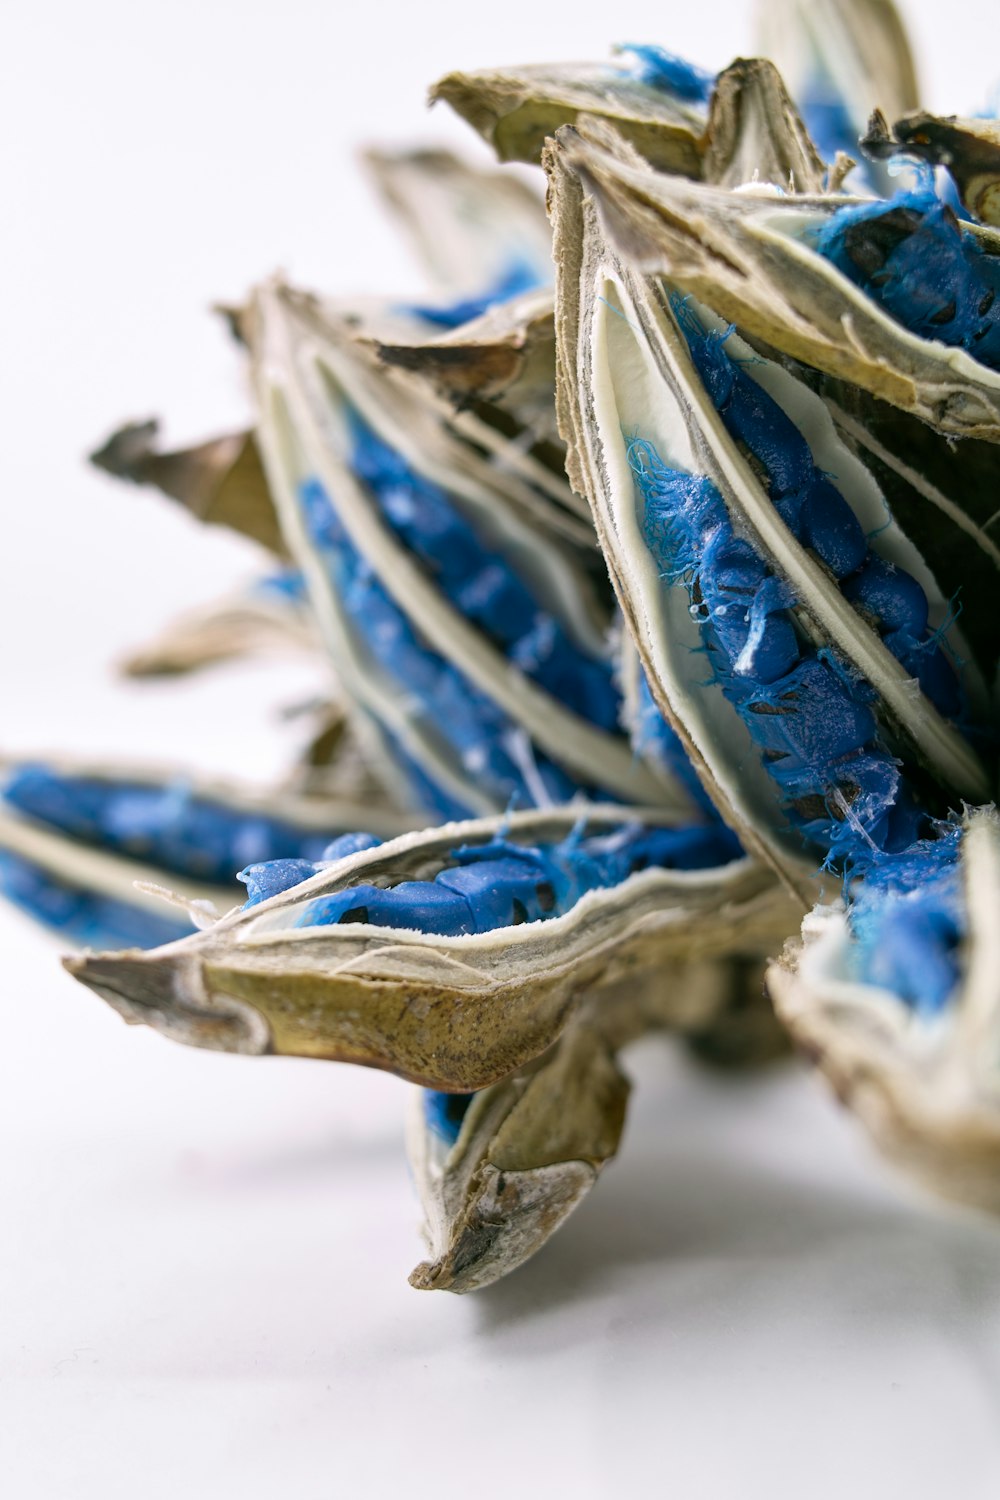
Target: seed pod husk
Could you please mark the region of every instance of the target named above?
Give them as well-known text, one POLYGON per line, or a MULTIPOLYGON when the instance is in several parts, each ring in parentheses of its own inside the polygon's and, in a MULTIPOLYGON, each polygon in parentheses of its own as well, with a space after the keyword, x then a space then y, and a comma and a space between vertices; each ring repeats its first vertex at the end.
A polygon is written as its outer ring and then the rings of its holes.
MULTIPOLYGON (((598 206, 606 235, 634 270, 664 276, 674 288, 697 299, 740 328, 742 333, 793 359, 862 388, 949 435, 1000 441, 1000 374, 961 349, 912 334, 807 243, 841 208, 864 206, 867 201, 839 195, 799 196, 730 192, 663 173, 575 135, 563 142, 598 206)), ((964 225, 985 254, 996 255, 1000 246, 991 230, 964 225)))
POLYGON ((768 970, 768 986, 780 1017, 799 1045, 829 1080, 841 1100, 858 1116, 877 1144, 892 1160, 944 1195, 1000 1212, 1000 955, 997 914, 1000 904, 1000 831, 995 810, 989 806, 966 815, 959 859, 965 935, 958 949, 959 983, 932 1014, 920 1014, 909 999, 857 974, 857 941, 843 906, 814 913, 804 922, 801 942, 790 942, 781 959, 768 970))
POLYGON ((224 1050, 320 1057, 381 1067, 437 1090, 474 1091, 488 1086, 539 1056, 559 1037, 582 997, 627 979, 636 983, 675 960, 768 953, 795 909, 767 871, 744 858, 704 871, 649 867, 610 888, 591 889, 560 916, 451 937, 369 924, 365 908, 332 925, 314 925, 314 903, 361 885, 391 887, 410 881, 432 881, 461 848, 504 839, 533 847, 567 839, 583 818, 589 831, 613 829, 642 818, 642 826, 663 827, 665 815, 612 807, 583 806, 454 824, 403 837, 345 859, 282 894, 230 916, 192 938, 151 953, 88 956, 68 966, 130 1021, 143 1021, 182 1041, 224 1050))
MULTIPOLYGON (((840 591, 837 581, 783 523, 751 460, 728 432, 694 365, 678 316, 693 317, 708 340, 722 341, 740 370, 797 430, 819 472, 836 474, 840 495, 853 510, 859 537, 878 533, 877 550, 918 578, 942 628, 948 623, 948 606, 919 555, 893 524, 871 475, 838 437, 823 402, 781 368, 755 355, 702 307, 673 305, 660 280, 639 274, 606 235, 591 190, 594 178, 586 166, 597 147, 578 148, 579 134, 568 131, 552 149, 549 160, 556 225, 560 421, 568 444, 570 478, 594 504, 595 522, 625 617, 660 708, 681 735, 722 816, 731 818, 748 845, 769 858, 811 905, 802 841, 775 799, 775 779, 700 650, 702 635, 686 590, 663 578, 643 535, 632 456, 636 437, 670 469, 709 481, 726 505, 735 534, 785 583, 818 654, 829 650, 870 685, 881 705, 877 710, 895 744, 940 783, 943 797, 970 795, 990 785, 972 747, 915 685, 908 672, 840 591)), ((789 711, 763 691, 757 713, 789 711)), ((622 152, 621 171, 635 171, 632 155, 622 152)))

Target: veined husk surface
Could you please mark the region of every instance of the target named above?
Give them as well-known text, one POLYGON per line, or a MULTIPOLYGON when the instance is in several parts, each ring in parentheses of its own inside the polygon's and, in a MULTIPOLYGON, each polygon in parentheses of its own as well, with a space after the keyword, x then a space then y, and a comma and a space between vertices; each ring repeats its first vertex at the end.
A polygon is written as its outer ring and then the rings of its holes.
MULTIPOLYGON (((591 497, 598 532, 625 617, 660 708, 681 734, 719 808, 745 840, 776 866, 807 903, 816 896, 809 859, 778 807, 774 784, 698 651, 699 638, 684 591, 665 584, 640 532, 635 479, 629 460, 631 433, 649 439, 670 468, 710 478, 723 497, 736 527, 793 589, 809 634, 833 648, 875 689, 888 730, 951 797, 981 797, 991 789, 990 777, 969 743, 926 699, 883 642, 841 595, 835 582, 785 526, 747 458, 729 436, 692 362, 670 298, 673 284, 637 268, 627 254, 628 237, 604 210, 606 179, 644 170, 628 149, 601 132, 602 144, 569 130, 549 150, 558 270, 559 408, 574 483, 591 497)), ((943 625, 949 610, 925 562, 897 528, 869 471, 842 442, 821 399, 776 363, 765 361, 730 334, 729 348, 742 351, 747 371, 797 422, 821 467, 837 473, 842 490, 888 557, 920 577, 943 625)), ((696 314, 709 327, 725 328, 701 305, 696 314)))
MULTIPOLYGON (((321 1057, 382 1067, 434 1089, 468 1091, 485 1088, 538 1056, 558 1037, 583 995, 628 980, 637 984, 676 960, 766 954, 796 907, 766 869, 745 858, 715 870, 644 869, 616 887, 587 892, 566 914, 550 920, 451 938, 370 926, 363 920, 335 926, 297 926, 310 901, 348 886, 432 878, 459 845, 489 842, 499 835, 528 843, 565 838, 583 818, 594 829, 615 827, 641 816, 633 809, 581 806, 449 825, 400 838, 338 862, 293 889, 228 917, 190 939, 152 951, 70 960, 70 969, 131 1021, 145 1022, 180 1040, 221 1050, 321 1057)), ((671 988, 679 1016, 685 1015, 685 997, 671 988)), ((670 820, 652 811, 643 818, 653 825, 670 820)))

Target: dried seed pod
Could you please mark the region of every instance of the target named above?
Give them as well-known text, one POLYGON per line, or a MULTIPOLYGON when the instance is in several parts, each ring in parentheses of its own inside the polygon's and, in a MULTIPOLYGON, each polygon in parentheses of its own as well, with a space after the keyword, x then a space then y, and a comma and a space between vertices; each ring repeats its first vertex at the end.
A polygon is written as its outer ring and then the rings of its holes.
POLYGON ((936 116, 919 110, 895 119, 895 111, 889 108, 887 113, 896 120, 890 131, 883 109, 875 110, 860 145, 875 161, 902 153, 948 168, 964 204, 972 214, 988 225, 1000 226, 1000 126, 996 120, 936 116))
POLYGON ((492 456, 499 466, 531 486, 536 524, 562 542, 593 551, 593 534, 588 507, 565 481, 564 450, 554 421, 555 339, 551 290, 539 290, 504 300, 468 323, 434 336, 415 332, 406 339, 372 338, 371 344, 384 364, 409 373, 439 399, 442 424, 492 456))
MULTIPOLYGON (((592 148, 567 131, 549 157, 556 224, 560 418, 569 447, 571 478, 593 501, 599 537, 657 704, 682 736, 718 807, 810 902, 810 878, 803 857, 809 843, 825 857, 853 859, 871 840, 890 848, 918 837, 919 809, 897 759, 938 782, 943 804, 990 787, 984 769, 954 721, 964 715, 962 693, 937 641, 949 622, 949 608, 924 561, 892 522, 872 476, 838 437, 824 403, 780 366, 759 357, 704 309, 674 301, 658 279, 639 275, 606 237, 590 189, 592 148)), ((984 707, 981 684, 968 685, 984 707)), ((635 170, 626 152, 621 172, 635 170)))
POLYGON ((425 1215, 425 1233, 430 1257, 411 1273, 410 1284, 422 1290, 473 1291, 500 1279, 535 1253, 592 1188, 603 1165, 618 1149, 630 1085, 615 1061, 614 1050, 597 1029, 577 1021, 536 1065, 471 1096, 414 1090, 407 1119, 408 1154, 425 1215))
POLYGON ((267 575, 249 587, 175 618, 149 642, 131 650, 121 661, 120 670, 128 677, 143 678, 187 675, 221 663, 251 656, 296 653, 317 653, 322 647, 310 610, 306 606, 300 577, 293 569, 267 575))
POLYGON ((260 291, 256 306, 255 372, 262 415, 260 437, 276 501, 345 691, 443 794, 450 809, 499 810, 515 794, 528 801, 565 798, 578 786, 603 788, 623 800, 687 801, 636 760, 617 727, 618 705, 605 638, 608 623, 587 571, 538 530, 526 488, 442 426, 439 413, 411 380, 388 371, 350 329, 310 299, 277 285, 260 291))
POLYGON ((224 1050, 281 1053, 356 1062, 391 1070, 433 1089, 471 1092, 488 1086, 540 1056, 562 1033, 582 997, 626 980, 637 984, 673 961, 768 953, 795 908, 766 871, 738 855, 738 846, 718 824, 669 828, 661 814, 604 806, 584 806, 448 825, 358 852, 281 893, 265 866, 246 909, 181 943, 147 954, 95 955, 69 962, 70 969, 131 1021, 143 1021, 182 1041, 224 1050))
POLYGON ((880 105, 893 117, 915 108, 919 102, 916 71, 906 29, 892 0, 758 0, 756 23, 761 52, 778 66, 821 153, 832 161, 838 150, 856 158, 858 143, 872 109, 880 105))
POLYGON ((532 66, 467 74, 451 73, 436 83, 429 94, 432 103, 442 99, 486 139, 501 161, 539 161, 546 139, 558 128, 584 115, 612 122, 646 158, 665 170, 700 176, 700 139, 704 128, 712 78, 655 48, 624 48, 633 61, 532 66))
POLYGON ((383 836, 414 825, 406 814, 367 802, 364 806, 277 790, 262 794, 172 770, 60 760, 5 763, 0 791, 0 855, 4 894, 23 910, 73 943, 101 948, 155 946, 187 934, 198 921, 211 921, 245 899, 236 877, 243 867, 271 860, 320 861, 331 842, 364 819, 383 836), (171 898, 185 915, 172 915, 163 898, 171 898))
POLYGON ((775 64, 763 58, 735 60, 716 80, 703 142, 701 178, 722 188, 734 188, 750 182, 770 183, 800 193, 819 193, 825 185, 827 169, 789 95, 775 64))
MULTIPOLYGON (((1000 373, 966 351, 911 332, 816 248, 838 212, 883 212, 869 200, 727 192, 660 172, 592 140, 567 136, 562 144, 598 206, 606 234, 634 270, 663 275, 677 289, 696 298, 775 351, 862 388, 950 435, 1000 441, 1000 373)), ((963 225, 955 256, 969 253, 995 280, 998 244, 991 231, 963 225)), ((980 295, 985 302, 989 288, 985 282, 980 295)))
POLYGON ((225 526, 253 539, 281 558, 287 555, 253 433, 238 433, 216 438, 192 448, 164 453, 155 450, 159 424, 155 420, 126 424, 91 455, 91 463, 119 479, 160 489, 205 523, 225 526))
MULTIPOLYGON (((519 177, 494 169, 475 168, 450 152, 439 149, 395 150, 368 148, 361 157, 381 197, 415 247, 421 263, 438 292, 452 304, 467 300, 481 300, 488 289, 505 288, 508 295, 517 281, 533 286, 551 279, 551 240, 541 195, 519 177)), ((447 320, 460 321, 451 309, 447 320)))
MULTIPOLYGON (((195 917, 209 919, 218 916, 221 887, 214 885, 203 886, 171 876, 171 901, 179 911, 166 904, 162 869, 93 847, 0 809, 0 896, 55 936, 63 944, 104 949, 154 947, 180 939, 195 930, 195 917)), ((235 886, 222 900, 222 911, 239 899, 235 886)))
POLYGON ((637 984, 635 977, 583 1004, 557 1043, 533 1064, 483 1091, 470 1095, 414 1090, 407 1120, 408 1154, 423 1206, 430 1259, 418 1266, 409 1279, 419 1289, 465 1292, 485 1287, 518 1267, 545 1243, 586 1196, 620 1143, 630 1085, 617 1060, 622 1047, 648 1030, 666 1027, 697 1039, 700 1046, 711 1036, 716 1046, 745 1060, 751 1032, 759 1054, 759 1028, 734 1026, 732 1003, 736 965, 701 961, 671 966, 637 984))
POLYGON ((1000 1029, 1000 958, 997 917, 1000 906, 1000 827, 993 807, 969 813, 962 824, 862 885, 845 907, 821 909, 806 919, 801 937, 768 972, 768 984, 780 1017, 808 1056, 814 1059, 844 1102, 857 1114, 882 1150, 942 1194, 1000 1211, 1000 1029))

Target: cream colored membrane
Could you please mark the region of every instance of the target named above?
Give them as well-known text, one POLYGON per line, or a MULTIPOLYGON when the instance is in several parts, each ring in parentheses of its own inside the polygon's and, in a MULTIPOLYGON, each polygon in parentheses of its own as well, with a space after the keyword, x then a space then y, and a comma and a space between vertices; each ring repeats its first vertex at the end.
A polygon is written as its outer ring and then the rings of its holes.
POLYGON ((725 800, 740 821, 768 843, 801 858, 801 840, 780 833, 787 820, 776 785, 766 773, 747 730, 714 681, 686 588, 664 582, 641 531, 640 498, 627 455, 631 437, 647 439, 667 468, 698 472, 686 416, 658 366, 650 342, 639 327, 629 292, 610 266, 597 275, 598 290, 591 333, 593 406, 608 484, 597 502, 607 509, 616 552, 616 571, 632 583, 631 598, 647 656, 677 718, 684 727, 725 800))
POLYGON ((963 875, 968 927, 965 949, 967 955, 965 979, 958 1010, 958 1028, 990 1089, 1000 1093, 1000 901, 1000 820, 994 807, 986 807, 969 814, 963 846, 963 875))
POLYGON ((925 477, 903 462, 900 458, 877 441, 864 425, 846 412, 834 402, 828 402, 836 424, 862 445, 876 458, 895 471, 916 491, 944 514, 951 523, 968 535, 1000 571, 1000 548, 987 536, 985 528, 976 524, 959 505, 927 481, 925 477))
POLYGON ((292 326, 288 336, 289 346, 299 358, 303 379, 313 387, 309 365, 322 371, 322 384, 310 392, 320 407, 348 401, 376 433, 398 451, 413 469, 443 489, 495 549, 514 560, 537 598, 554 614, 578 646, 595 656, 603 655, 606 620, 603 612, 587 607, 590 590, 580 591, 580 575, 558 548, 544 542, 529 517, 538 510, 538 498, 524 480, 515 474, 497 475, 492 461, 485 462, 464 440, 447 433, 444 414, 421 391, 419 397, 407 379, 377 364, 362 345, 353 351, 343 346, 350 333, 325 320, 315 307, 290 291, 276 297, 292 326))
MULTIPOLYGON (((740 363, 743 372, 772 397, 798 428, 807 443, 817 468, 829 477, 853 511, 867 537, 871 550, 880 558, 912 574, 927 596, 931 629, 949 626, 944 635, 956 658, 963 659, 969 651, 955 627, 951 608, 922 554, 898 526, 873 475, 839 437, 826 402, 779 365, 758 355, 735 331, 728 336, 725 347, 729 356, 740 363)), ((693 299, 687 301, 706 329, 725 334, 730 325, 693 299)))
POLYGON ((509 438, 471 411, 459 410, 441 403, 441 420, 461 436, 489 452, 499 472, 503 474, 512 473, 532 487, 542 492, 570 514, 566 517, 554 516, 547 507, 542 514, 542 523, 551 529, 562 529, 572 540, 583 543, 592 538, 589 522, 590 512, 586 501, 578 497, 566 481, 533 456, 530 450, 520 446, 517 438, 509 438))
MULTIPOLYGON (((958 731, 936 711, 873 629, 846 602, 829 574, 795 539, 742 456, 706 393, 701 391, 698 416, 716 469, 712 476, 728 505, 749 526, 764 557, 789 582, 799 602, 808 600, 808 611, 828 638, 866 678, 932 770, 951 790, 979 801, 989 795, 990 782, 977 756, 958 731)), ((692 368, 693 388, 701 388, 692 368)))
MULTIPOLYGON (((500 652, 446 600, 405 548, 399 545, 376 514, 352 474, 335 457, 344 447, 343 422, 321 387, 317 389, 315 364, 309 381, 308 363, 291 374, 284 394, 289 403, 289 425, 301 437, 309 468, 336 498, 337 513, 355 546, 370 562, 384 585, 396 597, 428 643, 502 708, 552 759, 584 780, 601 787, 630 802, 654 802, 663 796, 663 785, 633 755, 624 738, 601 731, 567 709, 510 664, 500 652)), ((466 795, 461 799, 477 809, 483 803, 466 795)))
POLYGON ((459 846, 487 842, 502 835, 524 844, 557 842, 566 837, 585 816, 587 837, 635 822, 648 826, 673 826, 676 822, 659 809, 639 809, 579 803, 544 818, 534 812, 476 821, 446 824, 432 832, 406 834, 371 851, 363 851, 332 864, 291 891, 280 894, 227 922, 231 935, 241 946, 270 941, 276 933, 294 930, 297 937, 329 937, 334 930, 347 939, 405 933, 407 943, 443 951, 455 946, 458 951, 503 933, 506 950, 534 943, 542 927, 557 946, 560 934, 591 911, 626 893, 634 901, 648 891, 664 892, 663 908, 669 910, 671 893, 682 907, 686 896, 709 898, 717 891, 720 906, 754 872, 752 862, 744 857, 714 869, 687 871, 651 867, 630 876, 618 886, 587 892, 568 912, 554 918, 476 934, 449 937, 405 928, 389 928, 354 922, 341 929, 331 925, 298 928, 295 924, 310 901, 361 884, 397 883, 401 880, 432 879, 459 846))
MULTIPOLYGON (((164 872, 161 868, 109 851, 75 842, 67 835, 58 833, 5 809, 0 811, 0 849, 17 855, 37 866, 61 885, 107 897, 162 918, 170 917, 172 907, 163 897, 137 887, 138 883, 156 887, 162 885, 164 872)), ((170 875, 172 886, 185 901, 207 902, 216 908, 228 887, 195 882, 182 876, 170 875)), ((235 896, 239 889, 234 875, 232 890, 235 896)))
POLYGON ((258 402, 261 418, 258 434, 265 469, 283 533, 305 579, 321 632, 346 693, 385 727, 412 760, 427 771, 445 794, 476 812, 486 814, 496 810, 495 803, 426 724, 418 721, 419 708, 366 652, 340 602, 325 565, 309 537, 301 510, 298 485, 314 473, 303 454, 288 413, 285 380, 287 362, 274 358, 273 339, 278 331, 267 315, 270 304, 265 294, 257 295, 258 323, 263 324, 255 370, 258 402))
MULTIPOLYGON (((852 198, 839 201, 833 198, 828 212, 773 208, 748 216, 743 223, 744 231, 764 242, 779 245, 783 252, 798 260, 814 275, 819 265, 845 302, 856 309, 865 320, 874 319, 882 324, 898 345, 923 365, 927 359, 928 345, 932 346, 935 356, 964 384, 978 385, 990 391, 994 398, 1000 393, 1000 373, 975 359, 963 349, 914 334, 888 315, 863 291, 829 261, 817 254, 806 242, 805 235, 826 223, 837 209, 844 206, 860 206, 859 200, 852 198)), ((851 317, 846 311, 842 316, 845 333, 850 336, 851 317)), ((995 236, 980 236, 995 244, 995 236)))

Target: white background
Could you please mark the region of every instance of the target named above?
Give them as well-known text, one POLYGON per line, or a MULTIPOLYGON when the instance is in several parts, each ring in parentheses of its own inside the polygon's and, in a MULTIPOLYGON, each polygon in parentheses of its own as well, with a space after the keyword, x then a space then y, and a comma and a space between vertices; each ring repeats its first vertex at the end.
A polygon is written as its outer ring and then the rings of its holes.
MULTIPOLYGON (((59 970, 55 950, 16 916, 0 910, 0 1475, 12 1500, 153 1500, 279 1497, 662 1493, 684 1500, 995 1497, 1000 1479, 1000 1229, 926 1202, 892 1176, 815 1082, 794 1068, 737 1083, 683 1070, 666 1047, 648 1043, 631 1061, 640 1084, 623 1154, 566 1230, 510 1282, 470 1298, 415 1293, 404 1278, 421 1253, 400 1138, 404 1086, 387 1077, 305 1062, 214 1057, 127 1028, 59 970)), ((421 138, 477 147, 461 125, 423 110, 424 85, 448 68, 604 54, 613 40, 654 40, 711 67, 752 48, 747 4, 573 6, 532 3, 337 6, 298 0, 154 4, 7 0, 0 22, 0 250, 1 747, 9 752, 60 746, 171 758, 255 778, 277 773, 296 738, 273 714, 316 688, 316 673, 299 663, 211 674, 198 684, 125 689, 108 671, 115 654, 253 570, 253 550, 199 529, 164 502, 88 473, 81 456, 123 418, 165 412, 170 440, 191 440, 240 422, 247 412, 236 353, 206 310, 277 267, 329 290, 416 292, 421 284, 352 164, 357 142, 421 138)), ((993 0, 911 4, 932 107, 978 108, 1000 75, 993 0)))

